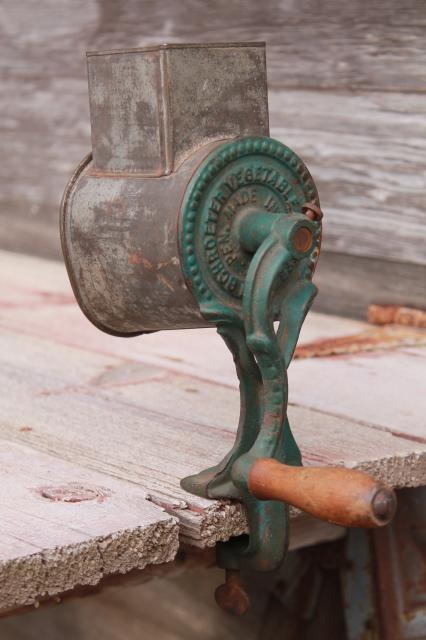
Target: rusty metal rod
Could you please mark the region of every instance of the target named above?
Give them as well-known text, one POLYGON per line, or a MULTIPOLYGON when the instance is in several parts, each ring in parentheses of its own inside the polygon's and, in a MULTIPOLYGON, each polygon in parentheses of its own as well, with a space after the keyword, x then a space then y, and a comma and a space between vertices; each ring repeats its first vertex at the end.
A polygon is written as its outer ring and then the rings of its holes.
POLYGON ((396 499, 393 490, 374 480, 371 476, 356 470, 342 468, 300 467, 287 466, 272 459, 265 458, 256 460, 250 471, 248 481, 249 490, 258 499, 283 501, 321 519, 346 527, 358 527, 373 528, 385 525, 393 518, 396 508, 396 499))

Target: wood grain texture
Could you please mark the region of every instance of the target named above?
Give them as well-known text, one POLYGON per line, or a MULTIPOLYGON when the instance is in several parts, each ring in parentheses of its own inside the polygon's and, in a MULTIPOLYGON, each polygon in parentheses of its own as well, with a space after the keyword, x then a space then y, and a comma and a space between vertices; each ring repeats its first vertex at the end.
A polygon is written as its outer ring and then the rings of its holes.
MULTIPOLYGON (((69 371, 62 383, 63 393, 72 388, 83 393, 86 387, 109 388, 108 393, 155 412, 161 407, 172 412, 182 405, 182 414, 174 414, 189 419, 205 420, 203 409, 209 401, 210 387, 199 384, 194 377, 236 388, 237 382, 232 361, 225 346, 213 330, 182 331, 177 334, 164 332, 131 340, 116 339, 101 333, 87 322, 72 299, 62 266, 39 260, 4 254, 3 302, 0 307, 0 325, 43 338, 40 345, 47 339, 56 341, 55 372, 60 369, 64 345, 77 346, 76 355, 83 349, 104 354, 104 359, 86 352, 87 379, 83 377, 83 363, 79 355, 72 357, 73 349, 66 350, 69 371), (163 394, 165 369, 192 378, 168 377, 173 382, 163 394), (21 277, 20 286, 16 276, 14 288, 10 287, 10 275, 13 271, 21 277), (91 363, 94 358, 99 365, 97 369, 91 363), (28 264, 27 276, 23 264, 28 264), (150 388, 146 394, 141 391, 150 388)), ((375 428, 418 438, 424 437, 424 422, 414 408, 421 406, 422 361, 408 358, 403 348, 402 352, 295 361, 290 368, 290 402, 302 407, 308 407, 352 420, 361 420, 375 428), (330 393, 342 378, 351 382, 343 385, 339 394, 330 393), (306 379, 315 381, 308 391, 305 384, 306 379)), ((367 324, 316 315, 308 319, 302 338, 308 342, 331 335, 359 333, 367 324)), ((226 421, 234 426, 237 421, 238 397, 229 393, 227 403, 218 403, 216 419, 211 413, 206 423, 220 425, 226 421)), ((20 366, 31 371, 37 360, 20 366)), ((16 347, 11 349, 11 359, 15 358, 16 347)), ((220 387, 214 394, 226 394, 220 387)))
POLYGON ((42 453, 26 446, 3 439, 3 430, 0 451, 0 495, 1 511, 0 556, 0 608, 10 608, 37 603, 39 598, 56 596, 79 585, 95 585, 108 574, 125 573, 136 568, 143 569, 146 565, 168 562, 174 558, 178 547, 179 528, 176 519, 146 500, 146 494, 138 487, 87 469, 54 456, 42 453), (61 488, 68 490, 73 487, 77 494, 83 489, 90 489, 97 498, 71 503, 49 499, 46 492, 61 488))
POLYGON ((147 499, 179 518, 181 536, 197 546, 213 546, 217 540, 223 540, 247 530, 246 516, 239 504, 206 500, 189 495, 179 487, 180 478, 195 472, 226 453, 232 444, 237 418, 238 396, 230 390, 207 384, 200 391, 201 398, 195 403, 199 381, 171 374, 156 378, 161 385, 147 386, 150 376, 143 383, 144 364, 139 364, 139 377, 134 380, 135 364, 131 366, 131 378, 126 378, 126 363, 116 359, 115 366, 122 370, 119 379, 111 367, 111 360, 92 353, 17 334, 2 332, 2 367, 1 382, 8 391, 0 401, 1 435, 11 441, 19 442, 104 474, 136 483, 145 491, 147 499), (206 400, 210 404, 213 397, 219 399, 222 409, 219 415, 207 417, 205 412, 206 400), (93 359, 104 365, 105 376, 93 374, 93 359), (129 394, 123 392, 128 386, 131 390, 129 394), (80 380, 75 385, 75 375, 80 380), (222 427, 224 420, 228 429, 222 427))
POLYGON ((306 161, 319 185, 325 217, 324 258, 328 256, 342 269, 350 270, 353 255, 358 257, 354 289, 334 281, 322 291, 323 308, 333 307, 332 298, 340 300, 342 291, 344 302, 333 308, 340 313, 345 303, 361 315, 364 310, 366 279, 376 283, 372 296, 380 297, 384 286, 387 290, 387 302, 403 303, 424 305, 424 269, 406 269, 404 265, 425 266, 425 128, 424 85, 426 9, 422 0, 339 3, 335 0, 325 2, 269 0, 260 7, 253 1, 199 3, 192 0, 164 4, 149 0, 118 3, 113 0, 58 2, 51 0, 16 2, 5 0, 0 16, 2 73, 0 105, 2 116, 0 127, 5 158, 0 169, 0 206, 3 223, 1 245, 12 249, 58 257, 57 208, 70 173, 91 146, 84 50, 108 49, 162 42, 263 40, 267 42, 272 134, 295 149, 306 161), (380 266, 396 261, 398 268, 388 267, 399 280, 389 286, 380 266), (376 256, 378 262, 363 262, 376 256))
MULTIPOLYGON (((33 602, 81 584, 96 584, 105 575, 172 559, 177 550, 177 537, 193 546, 208 547, 248 530, 242 506, 224 501, 210 501, 186 493, 180 488, 179 479, 218 462, 230 448, 235 436, 239 407, 237 381, 230 355, 214 330, 164 332, 130 340, 109 337, 91 326, 74 302, 62 263, 0 252, 0 431, 0 501, 3 525, 0 541, 1 606, 8 608, 33 602), (102 487, 111 492, 105 500, 73 504, 50 501, 40 495, 40 488, 77 482, 102 487)), ((363 470, 394 486, 417 486, 426 483, 426 440, 424 436, 421 386, 424 349, 403 347, 399 352, 299 360, 291 364, 289 418, 306 465, 334 465, 363 470)), ((343 536, 343 529, 304 516, 292 509, 292 549, 343 536)), ((301 339, 311 343, 314 339, 361 332, 366 323, 312 313, 301 339)))
POLYGON ((426 213, 424 205, 426 186, 425 162, 426 156, 426 107, 423 93, 415 94, 369 91, 346 93, 330 96, 329 92, 301 90, 270 92, 271 125, 274 135, 301 154, 317 183, 325 216, 323 250, 327 252, 387 260, 426 266, 426 213))
MULTIPOLYGON (((191 406, 197 379, 179 376, 180 385, 174 386, 175 375, 163 367, 114 354, 102 353, 89 340, 78 347, 62 344, 54 327, 64 326, 58 309, 75 307, 62 265, 1 253, 0 309, 13 328, 0 331, 0 484, 0 609, 8 610, 37 604, 40 599, 56 597, 79 586, 96 585, 109 575, 143 569, 146 565, 169 562, 176 556, 179 537, 199 546, 212 545, 248 528, 241 506, 192 498, 179 489, 179 478, 196 469, 187 439, 200 439, 197 431, 201 426, 191 406), (149 400, 144 411, 129 398, 117 399, 108 395, 108 390, 140 385, 151 381, 155 387, 145 389, 148 395, 161 393, 154 407, 149 400), (49 498, 58 491, 97 492, 97 499, 77 502, 63 502, 49 498), (43 338, 35 336, 28 320, 37 316, 41 311, 41 327, 46 332, 43 338), (161 389, 155 386, 162 379, 166 383, 161 389)), ((299 514, 292 524, 292 549, 341 537, 345 530, 299 514)), ((215 449, 217 433, 200 444, 199 456, 215 449)), ((79 313, 71 333, 79 335, 78 323, 95 331, 79 313)), ((215 385, 203 391, 210 398, 215 392, 215 385)), ((195 407, 203 415, 205 408, 198 402, 195 407)), ((230 418, 225 410, 216 420, 230 418)))
MULTIPOLYGON (((0 303, 1 351, 0 383, 9 391, 0 398, 1 433, 4 438, 56 456, 96 472, 138 484, 154 502, 179 519, 182 538, 197 546, 208 546, 247 530, 245 516, 239 505, 205 500, 185 493, 179 486, 180 478, 219 461, 232 445, 237 424, 239 404, 236 379, 231 357, 213 330, 165 332, 130 340, 116 339, 100 333, 84 318, 71 297, 62 264, 3 253, 0 303)), ((395 486, 416 486, 425 482, 426 443, 418 430, 423 416, 419 407, 421 377, 417 371, 424 358, 404 352, 295 361, 290 369, 290 420, 307 464, 347 466, 371 472, 377 478, 395 486), (408 383, 405 395, 394 392, 402 386, 398 372, 403 366, 408 383), (370 403, 371 378, 382 404, 370 403)), ((359 331, 363 323, 312 314, 305 334, 309 342, 318 337, 359 331)))

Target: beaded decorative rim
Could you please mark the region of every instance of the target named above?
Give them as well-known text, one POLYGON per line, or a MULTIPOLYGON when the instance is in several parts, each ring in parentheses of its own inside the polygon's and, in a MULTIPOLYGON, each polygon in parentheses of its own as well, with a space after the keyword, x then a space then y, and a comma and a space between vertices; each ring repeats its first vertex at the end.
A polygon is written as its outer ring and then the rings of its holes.
MULTIPOLYGON (((179 223, 179 240, 182 270, 188 286, 200 304, 217 299, 239 308, 244 286, 244 279, 250 259, 238 245, 232 234, 232 224, 237 214, 246 207, 266 210, 278 213, 300 212, 305 202, 314 202, 319 206, 318 192, 309 171, 297 154, 280 142, 266 137, 248 137, 231 140, 214 149, 201 164, 190 181, 183 199, 179 223)), ((318 258, 320 246, 320 232, 308 259, 313 269, 318 258)))

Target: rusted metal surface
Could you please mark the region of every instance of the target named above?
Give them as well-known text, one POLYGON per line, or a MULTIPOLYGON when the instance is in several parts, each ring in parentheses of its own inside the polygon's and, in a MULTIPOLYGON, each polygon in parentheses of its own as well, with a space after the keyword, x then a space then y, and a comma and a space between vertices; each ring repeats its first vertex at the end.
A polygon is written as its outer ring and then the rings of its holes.
POLYGON ((370 305, 368 309, 368 321, 373 324, 380 325, 385 325, 394 324, 419 328, 426 328, 426 311, 424 310, 401 306, 387 305, 389 306, 375 305, 370 305))
POLYGON ((93 173, 90 160, 82 165, 64 195, 61 218, 62 241, 66 264, 74 292, 81 307, 89 319, 99 328, 110 333, 128 335, 156 329, 201 327, 208 325, 201 316, 197 304, 188 290, 181 272, 177 238, 179 206, 191 175, 200 162, 218 143, 212 143, 195 152, 176 172, 164 178, 125 176, 105 176, 98 172, 93 173))
POLYGON ((241 582, 240 571, 236 570, 226 570, 225 575, 225 583, 217 587, 215 591, 215 599, 217 603, 223 610, 238 616, 243 615, 248 609, 250 605, 249 597, 241 582))
POLYGON ((345 355, 363 352, 391 349, 403 346, 409 346, 422 345, 426 344, 426 332, 419 330, 394 326, 388 326, 379 328, 373 328, 360 333, 328 339, 323 339, 297 346, 294 358, 305 358, 322 357, 336 355, 345 355))
POLYGON ((344 546, 344 557, 341 568, 341 581, 345 622, 345 640, 379 640, 378 632, 377 609, 375 594, 373 563, 370 540, 367 532, 360 529, 353 529, 348 531, 344 546))
POLYGON ((426 638, 426 487, 402 490, 400 494, 398 514, 392 526, 387 529, 373 533, 375 565, 376 564, 378 606, 380 629, 379 640, 420 640, 426 638))
POLYGON ((95 169, 104 172, 136 173, 147 176, 161 176, 170 174, 198 147, 215 140, 250 134, 269 135, 266 76, 265 43, 212 44, 168 44, 121 51, 91 52, 87 53, 92 131, 93 163, 95 169))
POLYGON ((323 217, 323 213, 320 207, 314 202, 310 202, 303 205, 302 210, 308 218, 312 220, 316 220, 320 221, 323 217))
POLYGON ((368 533, 358 530, 349 531, 346 543, 346 562, 342 569, 342 582, 345 604, 346 631, 348 640, 425 640, 426 631, 426 487, 401 490, 398 495, 398 511, 394 520, 388 527, 368 533))
POLYGON ((243 44, 165 45, 128 51, 90 53, 88 59, 93 158, 88 157, 81 163, 66 189, 61 209, 61 232, 63 251, 74 292, 85 314, 98 328, 116 335, 130 335, 160 329, 202 327, 207 324, 186 284, 181 271, 177 233, 180 204, 192 174, 206 156, 223 140, 249 134, 269 135, 265 56, 264 43, 243 44))

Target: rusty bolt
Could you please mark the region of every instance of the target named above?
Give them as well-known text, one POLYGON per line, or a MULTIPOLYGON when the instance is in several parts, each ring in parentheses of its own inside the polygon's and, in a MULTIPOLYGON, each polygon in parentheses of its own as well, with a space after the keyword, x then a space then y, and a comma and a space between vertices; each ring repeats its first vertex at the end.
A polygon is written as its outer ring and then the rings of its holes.
POLYGON ((215 594, 216 603, 224 610, 235 615, 243 615, 248 609, 250 605, 249 597, 241 583, 240 576, 240 572, 236 570, 226 570, 226 581, 216 589, 215 594))
POLYGON ((320 207, 314 202, 307 202, 302 207, 302 212, 311 220, 316 221, 320 221, 323 217, 323 213, 320 207))

